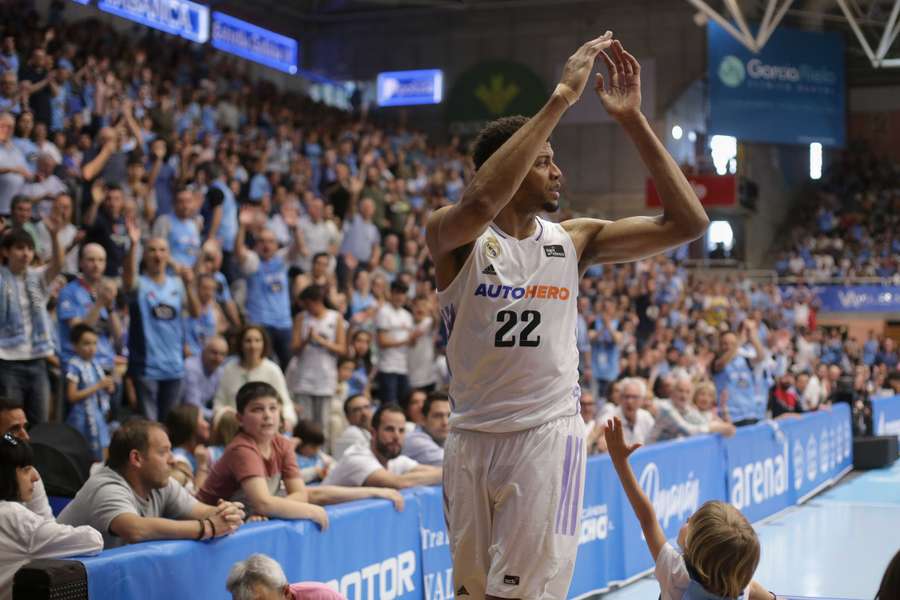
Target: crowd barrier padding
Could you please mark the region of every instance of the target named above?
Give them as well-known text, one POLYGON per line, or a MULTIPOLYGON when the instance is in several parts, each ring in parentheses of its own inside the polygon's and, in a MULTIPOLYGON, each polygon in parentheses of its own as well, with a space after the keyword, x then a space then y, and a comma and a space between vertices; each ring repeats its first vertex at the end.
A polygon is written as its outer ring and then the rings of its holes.
POLYGON ((872 413, 873 431, 875 435, 896 435, 900 441, 900 395, 890 397, 876 398, 871 399, 872 413))
MULTIPOLYGON (((330 527, 324 533, 309 521, 271 521, 246 525, 231 536, 208 542, 172 541, 144 543, 81 559, 87 568, 89 599, 154 597, 175 600, 182 598, 228 598, 224 585, 231 565, 257 551, 270 555, 282 564, 290 581, 325 581, 353 600, 445 600, 454 596, 449 548, 442 510, 442 490, 437 487, 405 490, 406 507, 401 514, 386 500, 370 500, 329 507, 330 527)), ((702 436, 643 447, 631 457, 632 468, 654 505, 667 536, 674 538, 689 515, 708 499, 730 500, 755 522, 802 501, 839 478, 852 467, 852 447, 849 406, 841 404, 829 411, 741 428, 734 437, 702 436)), ((573 599, 601 591, 653 568, 637 521, 620 486, 608 455, 589 459, 578 560, 569 595, 573 599)))

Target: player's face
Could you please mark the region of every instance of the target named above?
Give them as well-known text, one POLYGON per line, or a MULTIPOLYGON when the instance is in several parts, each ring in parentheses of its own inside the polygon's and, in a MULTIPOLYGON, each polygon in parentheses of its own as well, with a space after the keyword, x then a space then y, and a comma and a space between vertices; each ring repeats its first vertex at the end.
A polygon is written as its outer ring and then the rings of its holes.
POLYGON ((548 212, 554 212, 558 210, 560 197, 562 172, 553 161, 554 154, 549 142, 545 142, 535 161, 521 186, 527 191, 529 203, 534 203, 536 208, 548 212))
POLYGON ((376 446, 376 450, 380 455, 389 460, 398 457, 401 451, 404 439, 405 423, 405 418, 402 414, 393 412, 386 412, 381 415, 381 419, 376 434, 375 442, 376 446))

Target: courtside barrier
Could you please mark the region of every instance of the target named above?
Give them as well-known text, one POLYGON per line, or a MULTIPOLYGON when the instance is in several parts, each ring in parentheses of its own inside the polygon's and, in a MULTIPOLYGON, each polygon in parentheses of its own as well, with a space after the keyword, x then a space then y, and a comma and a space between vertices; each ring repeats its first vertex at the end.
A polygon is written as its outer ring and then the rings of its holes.
MULTIPOLYGON (((157 597, 172 600, 183 598, 228 599, 223 583, 232 564, 255 552, 264 552, 282 563, 289 581, 313 580, 327 582, 353 600, 445 600, 454 596, 448 541, 442 511, 441 488, 417 488, 405 491, 406 509, 400 514, 385 500, 371 500, 329 507, 330 528, 323 532, 310 522, 271 521, 246 525, 232 536, 208 542, 151 542, 109 551, 81 560, 86 565, 89 599, 157 597)), ((732 438, 701 436, 642 448, 631 457, 635 473, 653 503, 666 534, 674 538, 687 517, 708 499, 728 499, 755 522, 804 500, 836 480, 852 467, 852 447, 849 406, 841 404, 826 412, 743 428, 732 438)), ((584 597, 643 574, 653 566, 636 520, 619 485, 608 456, 589 459, 578 559, 569 597, 584 597)))
POLYGON ((875 435, 896 435, 900 440, 900 395, 890 397, 876 398, 871 398, 873 430, 875 435))

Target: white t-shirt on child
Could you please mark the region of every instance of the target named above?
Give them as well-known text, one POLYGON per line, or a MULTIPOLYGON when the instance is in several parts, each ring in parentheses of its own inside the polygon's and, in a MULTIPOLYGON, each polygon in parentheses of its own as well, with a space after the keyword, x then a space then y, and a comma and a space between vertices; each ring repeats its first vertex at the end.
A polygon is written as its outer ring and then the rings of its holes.
MULTIPOLYGON (((666 543, 660 550, 656 560, 655 575, 659 583, 661 600, 683 600, 691 580, 683 557, 670 543, 666 543)), ((748 594, 745 589, 739 600, 747 600, 748 594)))

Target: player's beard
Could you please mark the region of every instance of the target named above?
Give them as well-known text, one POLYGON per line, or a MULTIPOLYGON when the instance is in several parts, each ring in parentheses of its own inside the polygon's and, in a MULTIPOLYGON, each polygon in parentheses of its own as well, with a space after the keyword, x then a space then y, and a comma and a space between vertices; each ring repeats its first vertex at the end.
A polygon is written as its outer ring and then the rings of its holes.
POLYGON ((557 212, 560 207, 558 201, 545 201, 542 207, 543 211, 550 213, 557 212))

